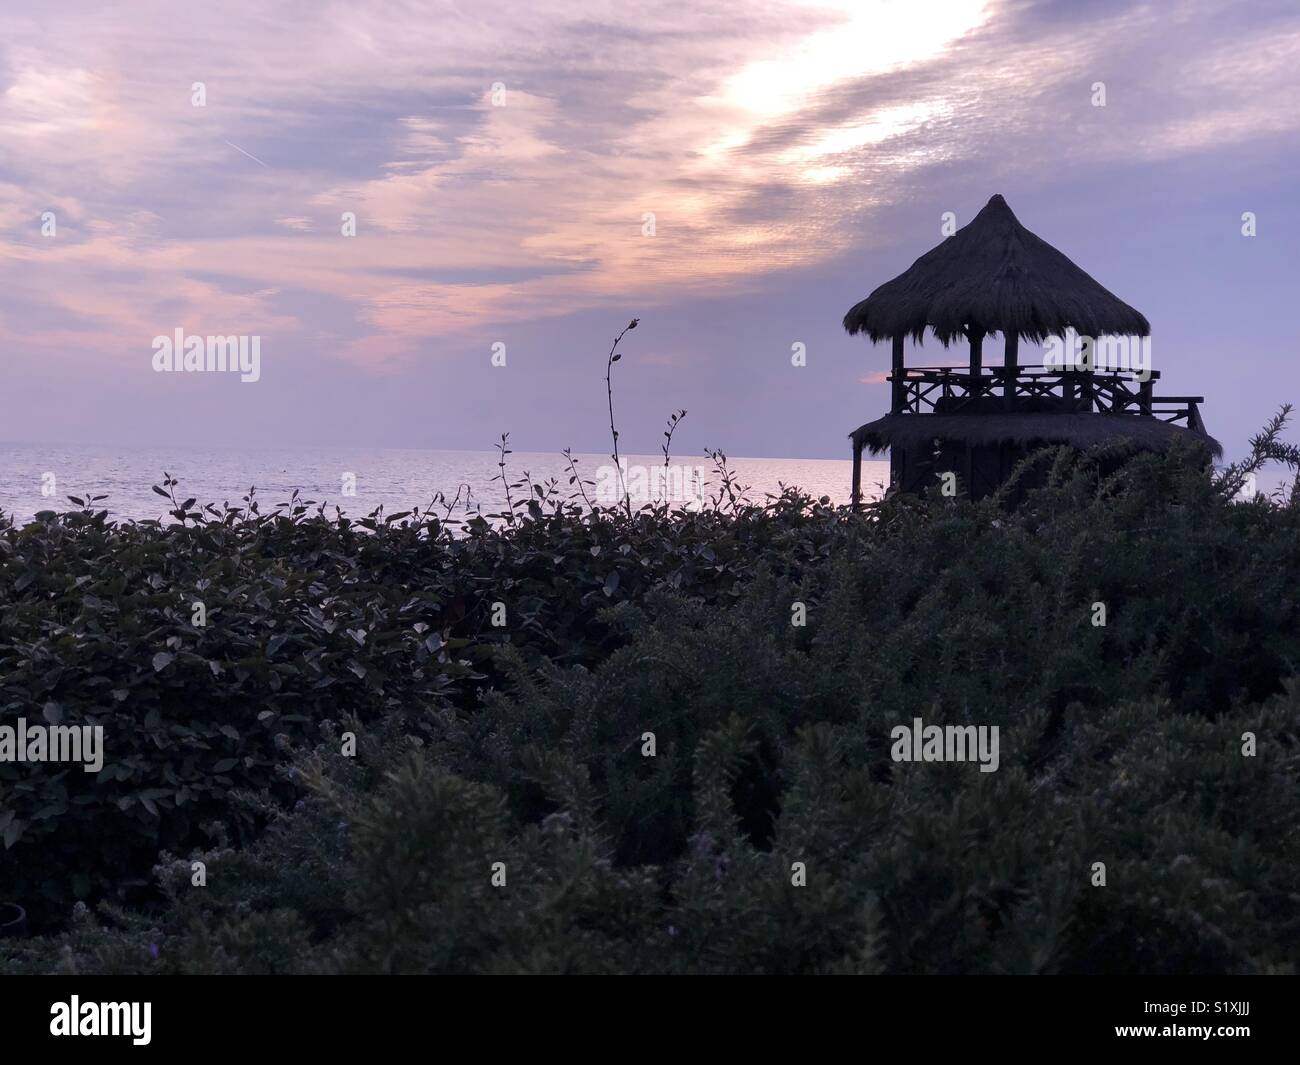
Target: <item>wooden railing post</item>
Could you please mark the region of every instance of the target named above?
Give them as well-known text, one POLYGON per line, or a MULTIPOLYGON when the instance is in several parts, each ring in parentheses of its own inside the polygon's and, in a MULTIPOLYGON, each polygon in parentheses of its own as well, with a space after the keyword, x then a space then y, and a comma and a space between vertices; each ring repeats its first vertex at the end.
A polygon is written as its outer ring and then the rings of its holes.
POLYGON ((851 502, 853 510, 858 510, 861 505, 861 469, 863 442, 854 438, 853 442, 852 455, 853 460, 852 473, 851 502))
POLYGON ((1005 336, 1004 361, 1004 407, 1010 411, 1015 405, 1016 384, 1018 376, 1018 332, 1013 331, 1005 336))
POLYGON ((905 336, 900 334, 893 337, 892 367, 892 376, 893 382, 891 404, 891 413, 901 413, 904 408, 905 371, 904 364, 904 348, 905 336))

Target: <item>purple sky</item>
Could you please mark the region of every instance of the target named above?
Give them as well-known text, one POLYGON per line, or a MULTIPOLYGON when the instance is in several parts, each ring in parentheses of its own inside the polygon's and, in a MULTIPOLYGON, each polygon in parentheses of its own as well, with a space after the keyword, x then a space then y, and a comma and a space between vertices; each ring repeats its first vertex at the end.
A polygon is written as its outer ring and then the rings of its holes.
MULTIPOLYGON (((1232 457, 1282 400, 1300 401, 1295 304, 1300 274, 1300 5, 1284 2, 1043 3, 966 0, 702 3, 527 2, 133 3, 112 6, 44 0, 0 12, 0 335, 5 367, 0 438, 19 441, 248 446, 327 444, 486 449, 507 429, 517 450, 607 449, 603 362, 611 338, 634 314, 642 319, 616 369, 616 405, 625 451, 653 452, 673 408, 690 410, 675 442, 682 457, 714 445, 736 455, 847 457, 847 432, 886 410, 888 349, 843 334, 843 312, 939 241, 944 211, 964 224, 998 191, 1025 223, 1152 321, 1152 358, 1166 394, 1205 394, 1204 420, 1232 457), (152 371, 152 338, 175 332, 261 336, 261 379, 152 371), (1242 213, 1255 212, 1257 236, 1242 236, 1242 213), (791 366, 793 344, 806 345, 807 366, 791 366), (356 215, 356 237, 341 234, 343 212, 356 215), (492 366, 493 344, 505 344, 506 367, 492 366)), ((931 340, 908 360, 931 364, 962 357, 931 340)))

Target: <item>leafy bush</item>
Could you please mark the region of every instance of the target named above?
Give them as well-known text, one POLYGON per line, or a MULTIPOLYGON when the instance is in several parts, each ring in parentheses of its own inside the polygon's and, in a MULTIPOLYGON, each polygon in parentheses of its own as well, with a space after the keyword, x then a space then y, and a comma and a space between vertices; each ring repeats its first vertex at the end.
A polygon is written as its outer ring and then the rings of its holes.
POLYGON ((105 723, 112 777, 0 765, 0 823, 17 824, 0 882, 51 925, 87 899, 66 931, 8 947, 0 971, 345 972, 1257 972, 1293 970, 1300 950, 1298 791, 1300 505, 1233 501, 1187 454, 1139 457, 1105 478, 1093 458, 1056 453, 1047 485, 1010 514, 991 502, 891 498, 857 515, 796 497, 693 514, 589 512, 529 495, 514 522, 452 530, 426 515, 353 524, 303 512, 213 514, 178 526, 113 526, 91 511, 55 516, 1 534, 0 708, 38 718, 52 701, 67 720, 105 723), (1000 726, 1001 767, 893 762, 889 730, 912 721, 1000 726), (193 597, 207 604, 208 627, 188 624, 193 597), (207 887, 191 886, 192 860, 207 863, 207 887), (344 730, 359 737, 356 758, 339 753, 344 730), (507 625, 490 624, 495 602, 506 604, 507 625), (1106 863, 1107 886, 1093 886, 1095 862, 1106 863))
POLYGON ((297 501, 264 515, 251 497, 246 508, 202 512, 178 503, 182 525, 113 524, 104 511, 46 512, 26 527, 0 526, 0 711, 3 721, 103 726, 109 762, 100 773, 0 762, 0 823, 6 888, 42 925, 74 901, 112 894, 126 902, 149 892, 148 871, 160 849, 183 849, 203 839, 204 823, 220 819, 241 842, 259 831, 258 821, 232 817, 229 798, 235 788, 268 788, 288 802, 296 792, 275 770, 289 747, 316 736, 320 721, 354 715, 365 723, 412 707, 411 728, 424 730, 423 709, 446 704, 473 707, 477 689, 494 681, 491 649, 507 641, 567 660, 596 661, 606 648, 605 631, 593 621, 593 606, 639 595, 659 583, 690 589, 707 598, 730 594, 752 568, 752 558, 808 537, 829 537, 839 518, 830 509, 791 499, 780 502, 775 523, 758 510, 732 520, 716 510, 673 518, 660 508, 624 522, 614 511, 582 517, 575 507, 552 502, 546 515, 534 497, 523 521, 511 526, 475 518, 462 530, 428 515, 330 520, 297 501), (490 625, 493 602, 507 603, 511 622, 505 629, 490 625))

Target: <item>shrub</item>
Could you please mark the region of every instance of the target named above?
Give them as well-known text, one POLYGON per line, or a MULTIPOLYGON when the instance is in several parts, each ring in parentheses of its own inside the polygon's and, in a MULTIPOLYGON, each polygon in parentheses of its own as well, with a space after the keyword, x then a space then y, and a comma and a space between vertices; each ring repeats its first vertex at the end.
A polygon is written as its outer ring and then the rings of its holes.
POLYGON ((3 883, 55 927, 78 897, 105 901, 61 932, 8 948, 9 971, 1244 972, 1292 971, 1300 938, 1296 661, 1300 661, 1300 506, 1232 501, 1185 455, 1139 457, 1108 478, 1086 457, 1059 455, 1050 481, 1010 514, 995 504, 892 498, 856 515, 789 494, 765 506, 692 514, 596 512, 527 504, 513 524, 472 523, 458 534, 428 517, 354 524, 301 513, 220 515, 194 524, 117 526, 84 511, 3 530, 0 706, 36 717, 57 701, 66 720, 109 724, 111 777, 0 765, 0 823, 22 827, 5 852, 3 883), (892 762, 889 730, 918 716, 930 724, 998 725, 1001 767, 892 762), (209 607, 207 629, 187 624, 193 596, 209 607), (207 888, 190 886, 193 860, 207 862, 207 888), (340 732, 358 735, 357 758, 340 755, 340 732), (508 625, 490 625, 494 602, 506 603, 508 625), (1106 603, 1107 625, 1093 625, 1093 603, 1106 603), (1256 736, 1256 756, 1242 757, 1243 734, 1256 736))

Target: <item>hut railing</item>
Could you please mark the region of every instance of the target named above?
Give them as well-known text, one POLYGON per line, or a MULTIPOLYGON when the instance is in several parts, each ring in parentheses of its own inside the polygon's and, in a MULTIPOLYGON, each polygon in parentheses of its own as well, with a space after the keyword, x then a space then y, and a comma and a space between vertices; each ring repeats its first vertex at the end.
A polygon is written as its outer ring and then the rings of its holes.
POLYGON ((1153 394, 1153 386, 1160 376, 1159 370, 1143 375, 1135 371, 1117 370, 1093 371, 1036 367, 986 367, 973 376, 967 367, 909 367, 889 375, 894 398, 893 413, 938 414, 1028 412, 1087 412, 1146 415, 1200 430, 1199 406, 1204 397, 1161 397, 1153 394))

